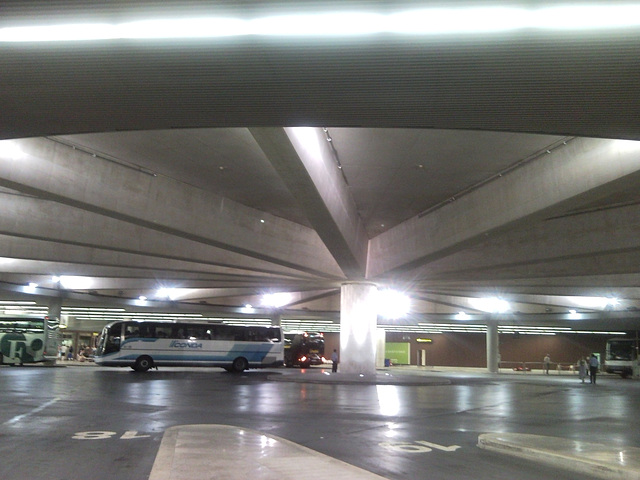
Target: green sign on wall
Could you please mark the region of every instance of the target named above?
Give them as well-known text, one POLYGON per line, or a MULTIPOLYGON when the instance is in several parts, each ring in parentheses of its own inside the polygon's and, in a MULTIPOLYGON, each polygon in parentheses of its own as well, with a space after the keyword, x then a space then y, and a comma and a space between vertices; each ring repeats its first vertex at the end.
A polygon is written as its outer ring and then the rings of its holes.
POLYGON ((385 346, 385 358, 390 360, 392 364, 405 365, 410 364, 410 342, 387 342, 385 346))

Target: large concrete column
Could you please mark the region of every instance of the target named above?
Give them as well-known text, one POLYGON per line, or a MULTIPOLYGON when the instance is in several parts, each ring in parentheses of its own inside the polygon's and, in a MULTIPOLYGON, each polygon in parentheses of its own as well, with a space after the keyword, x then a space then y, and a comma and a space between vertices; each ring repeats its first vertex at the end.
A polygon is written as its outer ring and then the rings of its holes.
POLYGON ((498 373, 499 359, 499 342, 498 325, 497 321, 490 320, 487 325, 486 345, 487 347, 487 368, 490 373, 498 373))
POLYGON ((355 373, 369 375, 375 375, 376 371, 377 317, 376 298, 377 288, 375 284, 360 282, 356 283, 344 283, 341 288, 340 342, 340 356, 339 373, 355 373))

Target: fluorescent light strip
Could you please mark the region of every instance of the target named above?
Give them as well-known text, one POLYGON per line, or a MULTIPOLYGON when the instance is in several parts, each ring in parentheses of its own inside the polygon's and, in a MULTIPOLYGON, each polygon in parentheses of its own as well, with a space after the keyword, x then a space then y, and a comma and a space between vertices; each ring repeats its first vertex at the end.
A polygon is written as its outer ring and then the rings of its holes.
POLYGON ((491 7, 467 8, 435 8, 403 11, 386 15, 360 12, 348 12, 270 16, 248 20, 225 17, 211 17, 184 19, 159 19, 112 24, 102 23, 77 23, 43 26, 5 27, 0 29, 0 42, 40 42, 114 40, 121 39, 214 38, 251 36, 315 36, 319 37, 368 35, 381 33, 404 34, 423 36, 432 35, 486 33, 528 29, 547 30, 586 30, 640 27, 640 4, 595 6, 563 6, 534 9, 491 7))

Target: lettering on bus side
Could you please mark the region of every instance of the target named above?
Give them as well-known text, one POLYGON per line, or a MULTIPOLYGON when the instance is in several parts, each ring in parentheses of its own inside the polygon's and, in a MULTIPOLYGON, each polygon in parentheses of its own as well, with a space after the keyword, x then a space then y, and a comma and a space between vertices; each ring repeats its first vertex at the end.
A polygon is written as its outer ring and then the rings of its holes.
POLYGON ((202 343, 185 342, 183 341, 174 340, 170 342, 169 347, 172 348, 203 348, 202 343))

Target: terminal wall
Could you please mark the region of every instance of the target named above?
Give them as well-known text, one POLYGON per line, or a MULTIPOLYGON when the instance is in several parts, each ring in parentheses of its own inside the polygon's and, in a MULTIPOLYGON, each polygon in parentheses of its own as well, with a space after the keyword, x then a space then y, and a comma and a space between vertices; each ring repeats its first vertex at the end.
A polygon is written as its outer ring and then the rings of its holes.
MULTIPOLYGON (((565 368, 576 362, 581 357, 593 353, 600 353, 604 359, 605 342, 612 335, 583 334, 529 335, 499 334, 501 362, 501 368, 512 368, 525 362, 529 368, 540 369, 544 356, 549 353, 554 366, 559 363, 565 368)), ((427 366, 486 367, 486 338, 484 334, 476 333, 447 333, 424 335, 387 332, 386 342, 409 342, 411 346, 411 365, 417 365, 418 349, 425 349, 427 366), (417 343, 418 338, 431 340, 431 343, 417 343)), ((335 348, 339 351, 339 334, 325 332, 325 356, 335 348)))

